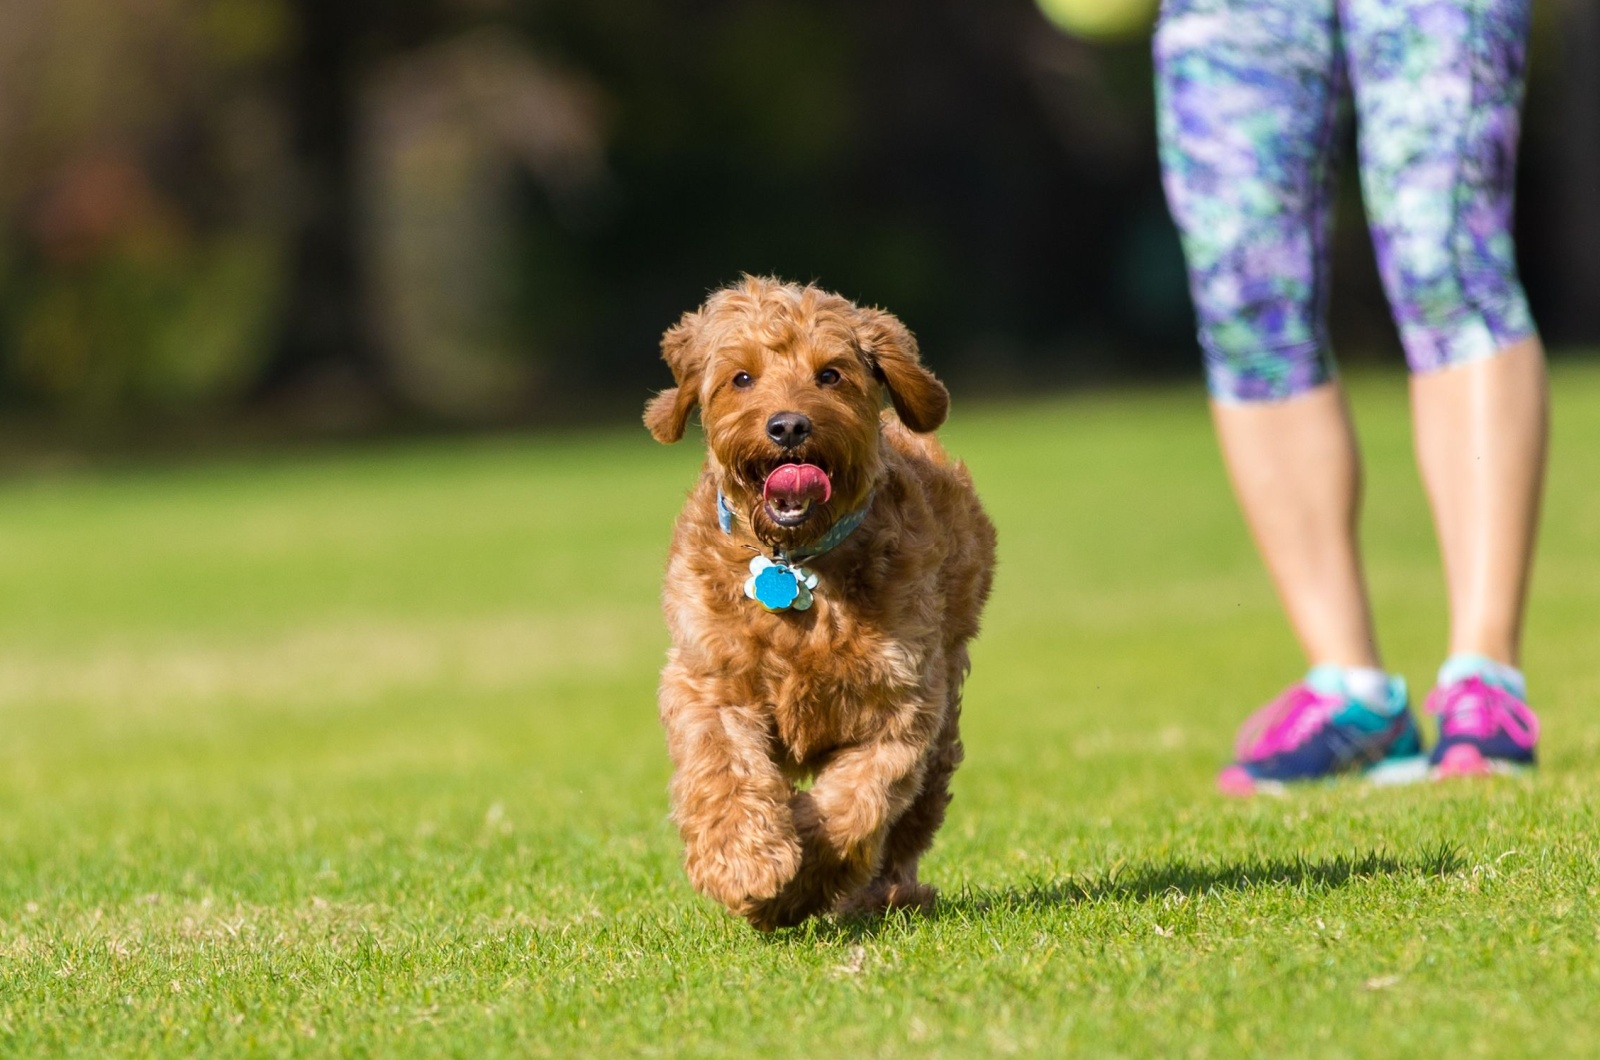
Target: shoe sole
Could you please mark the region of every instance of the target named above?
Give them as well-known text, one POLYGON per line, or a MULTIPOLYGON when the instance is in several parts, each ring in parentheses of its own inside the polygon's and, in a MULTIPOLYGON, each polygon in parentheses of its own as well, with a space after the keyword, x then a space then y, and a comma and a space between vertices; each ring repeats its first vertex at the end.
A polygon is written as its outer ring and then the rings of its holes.
POLYGON ((1286 796, 1293 787, 1326 783, 1354 775, 1375 786, 1402 786, 1429 780, 1435 781, 1476 777, 1526 777, 1534 771, 1534 766, 1485 756, 1474 746, 1463 744, 1448 749, 1437 765, 1431 764, 1428 755, 1399 756, 1387 758, 1358 773, 1344 773, 1286 783, 1281 781, 1257 780, 1238 765, 1228 766, 1217 776, 1217 788, 1224 795, 1243 798, 1259 795, 1286 796))
POLYGON ((1458 744, 1446 750, 1438 764, 1431 767, 1429 777, 1435 780, 1445 780, 1461 777, 1513 776, 1525 776, 1533 769, 1531 765, 1486 757, 1475 747, 1469 744, 1458 744))
POLYGON ((1430 772, 1428 756, 1420 754, 1387 758, 1368 768, 1363 775, 1368 782, 1377 786, 1397 786, 1417 783, 1428 779, 1430 772))
POLYGON ((1281 795, 1285 793, 1283 784, 1275 781, 1259 781, 1249 775, 1243 767, 1235 765, 1224 768, 1218 775, 1216 783, 1219 792, 1229 797, 1244 798, 1259 794, 1281 795))
POLYGON ((1429 759, 1425 754, 1414 755, 1389 757, 1362 770, 1307 778, 1289 783, 1280 781, 1255 779, 1240 765, 1231 765, 1217 774, 1217 788, 1222 794, 1232 797, 1248 797, 1256 795, 1285 796, 1292 787, 1326 783, 1354 776, 1377 786, 1396 786, 1422 782, 1430 777, 1429 759))

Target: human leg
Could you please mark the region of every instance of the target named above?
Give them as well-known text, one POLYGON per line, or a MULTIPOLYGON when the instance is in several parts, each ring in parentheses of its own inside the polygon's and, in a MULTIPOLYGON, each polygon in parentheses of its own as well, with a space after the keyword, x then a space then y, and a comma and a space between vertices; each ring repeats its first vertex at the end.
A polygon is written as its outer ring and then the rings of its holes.
POLYGON ((1492 761, 1532 763, 1538 729, 1519 670, 1520 636, 1544 473, 1548 415, 1543 353, 1517 277, 1511 221, 1528 14, 1528 0, 1340 0, 1361 134, 1362 177, 1380 268, 1411 367, 1416 452, 1437 528, 1450 605, 1450 653, 1429 708, 1442 716, 1435 763, 1458 772, 1484 772, 1492 761))
POLYGON ((1526 685, 1520 670, 1520 638, 1543 480, 1548 429, 1547 390, 1542 349, 1536 336, 1512 344, 1495 356, 1413 376, 1412 390, 1417 456, 1435 517, 1450 603, 1450 652, 1427 706, 1440 717, 1440 737, 1432 757, 1439 775, 1481 774, 1534 764, 1540 724, 1527 704, 1526 685))
POLYGON ((1329 286, 1327 251, 1344 70, 1332 0, 1164 0, 1154 41, 1160 154, 1166 198, 1183 243, 1209 389, 1216 400, 1233 403, 1281 400, 1320 386, 1334 375, 1324 319, 1329 286))
POLYGON ((1295 632, 1311 665, 1380 666, 1355 530, 1360 505, 1361 469, 1345 398, 1337 382, 1329 382, 1283 401, 1236 404, 1213 402, 1213 419, 1236 496, 1295 632))
POLYGON ((1411 386, 1417 459, 1433 512, 1445 570, 1450 610, 1449 653, 1478 655, 1512 667, 1520 666, 1520 638, 1543 481, 1548 428, 1547 393, 1542 347, 1535 336, 1513 343, 1496 356, 1414 376, 1411 386))
POLYGON ((1358 124, 1361 181, 1380 273, 1412 372, 1424 373, 1491 357, 1536 334, 1517 273, 1511 226, 1529 0, 1338 0, 1358 124))
POLYGON ((1359 457, 1344 398, 1335 381, 1324 319, 1329 282, 1327 256, 1343 64, 1333 4, 1273 0, 1167 0, 1155 38, 1162 161, 1168 199, 1183 238, 1219 442, 1241 508, 1310 663, 1376 667, 1377 655, 1356 538, 1360 485, 1359 457))
POLYGON ((1162 161, 1169 206, 1182 234, 1219 439, 1238 499, 1313 669, 1308 679, 1252 718, 1240 738, 1239 759, 1218 781, 1230 792, 1357 767, 1398 747, 1416 750, 1402 683, 1390 681, 1379 670, 1355 531, 1360 485, 1359 460, 1344 400, 1333 376, 1325 325, 1328 235, 1343 66, 1333 4, 1258 0, 1167 0, 1155 40, 1162 161))
POLYGON ((1235 761, 1218 778, 1225 793, 1241 795, 1280 788, 1283 783, 1371 767, 1387 759, 1419 755, 1420 743, 1403 681, 1381 671, 1355 531, 1360 501, 1360 465, 1344 395, 1336 380, 1279 402, 1233 403, 1213 401, 1213 418, 1236 495, 1294 629, 1313 668, 1305 679, 1253 716, 1240 732, 1235 761))

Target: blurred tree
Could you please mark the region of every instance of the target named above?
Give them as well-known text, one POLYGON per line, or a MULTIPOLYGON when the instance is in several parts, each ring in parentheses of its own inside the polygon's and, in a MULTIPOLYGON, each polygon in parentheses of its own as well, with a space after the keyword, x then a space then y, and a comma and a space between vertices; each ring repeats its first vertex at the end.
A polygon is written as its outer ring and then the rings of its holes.
POLYGON ((361 208, 356 170, 357 102, 365 56, 383 41, 385 6, 362 0, 288 0, 297 28, 294 48, 286 60, 286 110, 291 127, 294 174, 290 221, 292 232, 286 295, 274 350, 259 379, 263 393, 327 382, 328 376, 354 372, 359 386, 377 396, 388 390, 368 327, 366 274, 361 261, 360 238, 361 208))
MULTIPOLYGON (((1154 153, 1150 57, 1142 35, 1093 41, 1063 33, 1027 0, 0 0, 0 393, 0 404, 87 423, 226 415, 240 407, 357 427, 399 417, 465 423, 571 416, 595 400, 629 406, 663 379, 654 351, 661 330, 712 287, 748 270, 822 282, 862 301, 889 305, 919 332, 931 362, 970 389, 1179 373, 1199 378, 1180 254, 1162 202, 1154 153)), ((1600 66, 1600 8, 1591 0, 1537 4, 1520 234, 1531 294, 1554 339, 1600 340, 1600 66)), ((1350 180, 1337 245, 1336 331, 1346 357, 1395 347, 1350 180)), ((1070 0, 1050 9, 1085 34, 1092 0, 1070 0)), ((1150 18, 1150 0, 1120 0, 1129 23, 1150 18)))
POLYGON ((1181 262, 1162 204, 1154 161, 1148 52, 1143 42, 1098 48, 1063 37, 1028 0, 873 0, 742 0, 670 6, 596 0, 583 4, 543 4, 529 21, 536 39, 558 43, 572 63, 592 72, 614 103, 611 155, 620 195, 603 226, 585 238, 598 288, 611 296, 586 327, 588 357, 566 363, 566 386, 597 388, 625 380, 658 381, 657 368, 640 374, 665 323, 742 269, 820 280, 856 298, 890 305, 921 333, 928 355, 941 369, 994 387, 1193 366, 1181 262))
POLYGON ((583 79, 538 59, 522 36, 502 27, 477 27, 392 57, 369 78, 364 101, 360 151, 365 253, 371 270, 370 315, 390 384, 411 407, 453 419, 512 416, 522 412, 536 391, 549 356, 549 337, 538 324, 548 315, 561 279, 519 278, 519 249, 539 238, 536 228, 518 211, 520 179, 545 192, 564 214, 582 211, 590 193, 605 183, 604 142, 597 91, 583 79), (519 327, 518 306, 530 300, 544 309, 519 327))
POLYGON ((0 156, 8 159, 0 193, 0 372, 0 399, 55 409, 89 424, 139 408, 167 411, 204 406, 238 392, 252 376, 275 305, 281 248, 275 232, 274 204, 283 178, 278 120, 265 75, 290 26, 278 0, 228 0, 207 5, 188 0, 10 0, 0 18, 0 156))
POLYGON ((1600 345, 1600 4, 1590 0, 1565 0, 1550 18, 1554 38, 1546 53, 1547 60, 1559 66, 1557 75, 1549 78, 1558 101, 1549 110, 1549 120, 1533 136, 1534 185, 1550 188, 1548 209, 1543 211, 1531 252, 1540 259, 1533 270, 1544 307, 1543 322, 1551 338, 1559 342, 1600 345))

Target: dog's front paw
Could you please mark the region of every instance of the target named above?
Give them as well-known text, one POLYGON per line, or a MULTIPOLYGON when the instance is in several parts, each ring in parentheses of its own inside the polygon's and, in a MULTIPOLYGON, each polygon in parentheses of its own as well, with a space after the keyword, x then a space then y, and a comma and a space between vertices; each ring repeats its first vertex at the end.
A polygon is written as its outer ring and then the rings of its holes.
POLYGON ((790 800, 796 827, 809 848, 825 851, 828 857, 839 864, 842 872, 852 880, 865 881, 877 871, 887 830, 881 816, 836 798, 825 803, 811 792, 797 794, 790 800))
POLYGON ((729 827, 712 834, 702 834, 686 848, 685 867, 692 884, 700 892, 742 915, 751 905, 776 897, 799 870, 802 859, 802 843, 793 831, 759 831, 729 827))
POLYGON ((773 898, 749 903, 737 911, 759 930, 766 931, 798 925, 809 917, 828 912, 841 895, 861 886, 869 878, 878 859, 881 843, 873 841, 842 852, 836 850, 827 835, 827 824, 810 792, 800 792, 791 797, 790 804, 794 825, 803 845, 804 855, 797 874, 773 898))

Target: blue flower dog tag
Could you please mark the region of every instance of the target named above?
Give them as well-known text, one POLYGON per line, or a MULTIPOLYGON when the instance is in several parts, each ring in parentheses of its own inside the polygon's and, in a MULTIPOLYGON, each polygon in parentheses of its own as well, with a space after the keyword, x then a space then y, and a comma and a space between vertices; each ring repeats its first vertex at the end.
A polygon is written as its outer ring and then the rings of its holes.
POLYGON ((744 582, 744 594, 755 601, 771 613, 791 609, 804 611, 813 604, 812 590, 818 585, 818 576, 802 567, 792 567, 781 561, 774 561, 758 555, 750 561, 751 577, 744 582))

